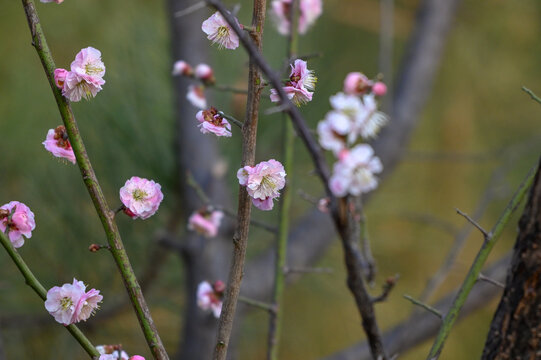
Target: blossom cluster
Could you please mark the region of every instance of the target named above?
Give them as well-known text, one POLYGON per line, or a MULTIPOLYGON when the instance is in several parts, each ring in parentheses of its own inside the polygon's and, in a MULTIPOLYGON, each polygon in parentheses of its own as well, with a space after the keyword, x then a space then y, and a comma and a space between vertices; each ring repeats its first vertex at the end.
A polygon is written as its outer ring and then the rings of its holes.
POLYGON ((194 68, 184 60, 179 60, 174 63, 172 73, 173 76, 183 76, 197 79, 203 84, 196 85, 189 85, 186 97, 189 102, 195 107, 201 109, 205 109, 207 106, 206 98, 204 93, 205 85, 211 85, 215 83, 214 73, 212 68, 208 64, 200 63, 194 68))
POLYGON ((54 74, 55 83, 58 88, 62 90, 62 94, 71 101, 78 102, 82 98, 89 99, 96 96, 97 93, 102 90, 102 85, 106 83, 103 77, 105 74, 105 66, 101 59, 101 52, 93 47, 88 47, 81 50, 76 56, 70 67, 70 71, 60 68, 55 69, 54 74))
MULTIPOLYGON (((283 89, 286 94, 291 101, 298 106, 305 104, 311 101, 317 80, 317 78, 312 70, 308 70, 306 61, 298 59, 291 66, 290 76, 283 89)), ((276 89, 271 89, 270 101, 275 102, 280 102, 280 97, 276 89)))
POLYGON ((193 213, 190 217, 188 221, 188 229, 196 232, 206 237, 214 237, 217 235, 222 219, 224 215, 222 211, 205 208, 200 210, 193 213))
POLYGON ((81 281, 74 279, 72 284, 65 284, 60 287, 56 286, 50 289, 47 293, 47 297, 45 303, 45 307, 57 322, 66 325, 77 323, 81 321, 86 321, 99 308, 99 304, 103 298, 99 290, 93 289, 86 291, 86 285, 81 281))
POLYGON ((120 345, 97 345, 96 348, 100 354, 99 360, 145 360, 145 358, 139 355, 135 355, 130 357, 126 352, 127 351, 122 350, 120 345))
POLYGON ((377 98, 386 94, 386 87, 384 83, 368 79, 364 74, 357 72, 351 72, 345 78, 343 91, 330 97, 330 102, 332 109, 318 125, 317 129, 320 145, 325 149, 333 152, 338 159, 334 166, 329 186, 334 195, 341 197, 350 194, 356 196, 377 188, 377 179, 374 174, 380 173, 384 168, 369 144, 355 144, 359 139, 368 140, 376 137, 381 128, 388 123, 388 116, 378 110, 377 98))
MULTIPOLYGON (((298 33, 305 34, 309 28, 313 25, 322 12, 322 0, 298 0, 299 5, 298 33)), ((290 33, 291 25, 290 21, 293 1, 291 0, 275 0, 271 2, 272 15, 277 27, 278 32, 283 35, 286 35, 290 33)))
POLYGON ((258 208, 262 210, 271 210, 274 205, 274 199, 280 196, 279 190, 284 189, 286 173, 282 164, 274 159, 269 160, 261 162, 254 166, 245 166, 237 171, 237 175, 240 185, 246 186, 248 194, 252 199, 253 204, 258 208))
POLYGON ((212 311, 213 315, 217 318, 219 318, 221 313, 223 302, 223 298, 225 290, 225 283, 219 280, 211 284, 206 281, 201 282, 198 287, 197 292, 197 303, 200 308, 205 311, 212 311))

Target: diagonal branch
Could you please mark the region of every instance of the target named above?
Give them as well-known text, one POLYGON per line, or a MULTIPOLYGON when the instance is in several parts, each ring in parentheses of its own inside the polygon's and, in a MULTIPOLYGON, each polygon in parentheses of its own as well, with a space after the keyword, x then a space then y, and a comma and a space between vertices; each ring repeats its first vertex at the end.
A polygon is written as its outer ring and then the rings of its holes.
POLYGON ((68 101, 55 85, 54 76, 55 65, 44 35, 33 0, 22 0, 23 5, 30 29, 33 44, 41 61, 65 126, 85 185, 88 191, 106 234, 111 249, 111 253, 116 263, 128 293, 148 345, 154 357, 161 360, 168 358, 151 316, 147 305, 123 244, 114 218, 114 214, 108 206, 88 156, 73 113, 68 101))

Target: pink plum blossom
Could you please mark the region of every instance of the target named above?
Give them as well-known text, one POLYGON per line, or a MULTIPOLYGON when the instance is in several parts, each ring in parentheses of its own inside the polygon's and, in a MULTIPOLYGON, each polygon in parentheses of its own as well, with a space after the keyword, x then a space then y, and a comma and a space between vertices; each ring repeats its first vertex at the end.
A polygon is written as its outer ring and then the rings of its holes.
POLYGON ((240 184, 247 187, 248 194, 252 197, 252 201, 255 206, 262 210, 271 210, 273 207, 273 200, 281 195, 279 192, 285 185, 285 180, 286 174, 283 165, 272 158, 271 160, 261 162, 253 167, 246 166, 238 170, 237 175, 240 184))
POLYGON ((377 82, 373 85, 372 90, 372 92, 377 96, 384 96, 387 92, 387 85, 382 82, 377 82))
POLYGON ((39 0, 43 3, 47 3, 54 2, 57 4, 59 4, 63 2, 65 0, 39 0))
POLYGON ((193 70, 191 66, 186 62, 182 60, 180 60, 175 62, 173 66, 172 75, 176 76, 177 75, 190 76, 193 74, 193 70))
POLYGON ((130 356, 129 360, 144 360, 146 359, 142 356, 138 355, 135 355, 131 357, 130 356))
POLYGON ((17 201, 12 201, 0 207, 0 231, 4 233, 9 228, 8 237, 15 248, 20 248, 25 243, 25 238, 31 238, 32 232, 35 228, 36 224, 35 223, 34 214, 29 207, 22 203, 17 201))
POLYGON ((223 302, 222 301, 225 289, 225 284, 221 281, 217 280, 213 285, 206 281, 201 282, 198 287, 197 292, 197 303, 200 308, 205 311, 211 310, 213 314, 216 318, 219 318, 221 313, 223 302))
POLYGON ((58 68, 54 70, 54 77, 56 86, 60 89, 64 89, 63 88, 68 72, 67 70, 60 68, 58 68))
POLYGON ((63 95, 71 101, 76 102, 81 100, 81 98, 89 99, 97 94, 102 88, 101 86, 106 83, 103 79, 105 72, 105 66, 101 59, 101 52, 93 47, 88 47, 83 49, 76 55, 75 59, 71 64, 71 71, 66 74, 63 89, 63 95))
POLYGON ((206 110, 199 111, 196 115, 196 119, 200 122, 199 126, 200 130, 203 134, 212 133, 218 136, 230 137, 232 136, 230 123, 221 115, 219 113, 216 108, 212 107, 210 109, 206 110))
POLYGON ((120 199, 124 206, 125 207, 124 212, 134 219, 140 218, 145 220, 155 214, 158 209, 160 204, 163 199, 163 195, 160 184, 156 183, 152 180, 150 180, 134 176, 130 178, 120 190, 120 199))
MULTIPOLYGON (((315 89, 315 85, 317 81, 317 78, 312 70, 308 70, 306 62, 297 58, 291 68, 290 76, 283 89, 290 100, 297 106, 303 105, 312 100, 313 90, 315 89)), ((272 102, 280 102, 280 97, 276 89, 271 89, 271 93, 270 98, 272 102)))
POLYGON ((212 68, 208 65, 203 63, 199 64, 195 67, 195 77, 206 83, 214 83, 214 76, 212 68))
POLYGON ((359 72, 351 72, 347 74, 347 75, 344 81, 344 93, 351 95, 358 95, 366 93, 370 90, 373 84, 373 81, 369 80, 365 75, 359 72))
POLYGON ((388 118, 386 114, 377 110, 377 104, 374 93, 362 96, 362 106, 360 110, 357 114, 356 120, 357 132, 365 139, 370 139, 376 137, 382 127, 388 123, 388 118))
POLYGON ((217 43, 219 48, 236 49, 239 45, 239 37, 230 26, 225 19, 219 12, 215 12, 214 14, 202 23, 202 30, 207 34, 207 38, 213 42, 213 43, 217 43))
POLYGON ((100 355, 100 356, 98 360, 117 360, 118 358, 118 357, 112 354, 104 354, 100 355))
POLYGON ((319 122, 317 129, 320 145, 325 149, 332 151, 336 155, 346 148, 346 144, 348 143, 348 138, 355 140, 352 137, 355 123, 352 119, 342 112, 336 111, 331 111, 326 115, 325 120, 319 122))
POLYGON ((66 159, 74 164, 76 163, 76 158, 70 143, 68 137, 65 126, 61 125, 54 129, 49 129, 45 141, 41 144, 43 144, 46 150, 50 152, 56 157, 62 158, 66 159))
POLYGON ((186 97, 189 102, 195 107, 200 109, 204 109, 207 107, 207 103, 206 98, 204 94, 204 87, 202 86, 189 85, 188 88, 187 96, 186 97))
MULTIPOLYGON (((322 12, 322 0, 299 0, 299 7, 298 32, 302 34, 306 33, 310 26, 315 22, 322 12)), ((271 4, 273 17, 277 26, 277 29, 280 34, 285 35, 289 34, 291 26, 290 22, 292 6, 292 0, 274 0, 271 4)))
POLYGON ((45 303, 45 307, 50 314, 54 317, 57 322, 67 325, 87 320, 98 308, 98 304, 103 299, 98 290, 92 289, 86 293, 86 285, 81 281, 74 279, 72 284, 65 284, 61 287, 56 286, 50 289, 47 293, 47 297, 45 303))
POLYGON ((334 166, 333 173, 329 183, 330 188, 335 196, 342 197, 348 194, 356 196, 370 191, 376 188, 378 184, 377 178, 373 174, 379 173, 384 169, 378 157, 374 156, 374 152, 371 146, 366 144, 361 144, 356 146, 348 152, 344 153, 340 160, 334 166))
MULTIPOLYGON (((105 359, 118 360, 129 360, 130 358, 128 354, 125 351, 121 350, 119 345, 100 345, 96 346, 96 348, 101 355, 102 356, 109 356, 105 359), (120 358, 119 356, 120 353, 120 358)), ((100 359, 102 359, 101 356, 100 359)))
POLYGON ((222 219, 224 215, 222 211, 214 210, 216 211, 210 211, 205 209, 198 211, 194 212, 190 217, 188 221, 188 229, 195 231, 207 237, 214 237, 217 235, 222 219))

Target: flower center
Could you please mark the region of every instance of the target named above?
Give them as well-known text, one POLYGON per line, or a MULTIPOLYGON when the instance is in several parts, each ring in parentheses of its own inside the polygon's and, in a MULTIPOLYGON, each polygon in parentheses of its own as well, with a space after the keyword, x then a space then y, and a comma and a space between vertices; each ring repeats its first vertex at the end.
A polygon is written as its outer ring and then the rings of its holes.
POLYGON ((68 139, 68 135, 66 130, 64 126, 58 126, 55 130, 54 140, 55 139, 57 140, 56 145, 61 148, 68 150, 72 147, 71 146, 68 139))
POLYGON ((225 26, 221 26, 218 28, 217 35, 218 39, 221 39, 225 38, 229 36, 229 29, 225 26))
POLYGON ((276 185, 271 176, 268 175, 264 175, 262 179, 260 185, 262 192, 268 196, 269 196, 273 194, 276 187, 276 185))
POLYGON ((63 297, 60 302, 61 306, 63 310, 67 310, 71 308, 73 305, 73 299, 72 301, 71 297, 63 297))
POLYGON ((137 201, 141 201, 145 199, 148 195, 144 190, 139 189, 135 189, 132 193, 133 198, 137 201))
POLYGON ((98 75, 103 71, 103 67, 100 66, 92 63, 89 63, 85 65, 85 71, 87 75, 98 75))

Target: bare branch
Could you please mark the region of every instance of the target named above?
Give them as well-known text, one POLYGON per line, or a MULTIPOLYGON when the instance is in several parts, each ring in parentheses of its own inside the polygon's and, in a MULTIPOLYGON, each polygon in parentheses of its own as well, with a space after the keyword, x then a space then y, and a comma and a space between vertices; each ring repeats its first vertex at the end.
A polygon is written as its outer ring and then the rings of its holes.
POLYGON ((456 212, 465 218, 482 233, 485 239, 486 240, 490 240, 490 236, 492 236, 479 224, 468 215, 457 208, 456 207, 456 212))

